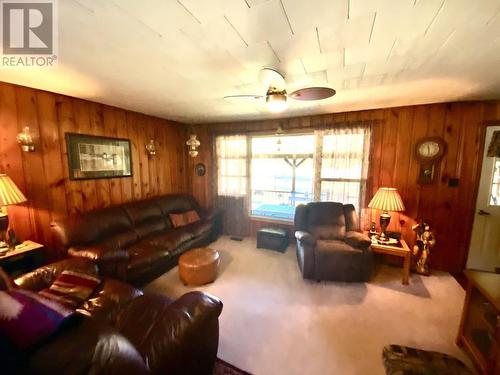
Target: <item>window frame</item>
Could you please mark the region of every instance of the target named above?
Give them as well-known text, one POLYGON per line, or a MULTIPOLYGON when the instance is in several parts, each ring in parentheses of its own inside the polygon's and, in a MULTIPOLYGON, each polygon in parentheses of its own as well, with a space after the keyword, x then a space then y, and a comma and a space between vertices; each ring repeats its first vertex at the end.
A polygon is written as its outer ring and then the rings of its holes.
MULTIPOLYGON (((264 131, 240 133, 220 133, 214 135, 215 145, 218 137, 237 135, 245 136, 247 149, 246 156, 236 159, 246 159, 246 175, 231 176, 229 175, 220 175, 218 170, 214 171, 217 178, 215 192, 219 194, 219 176, 224 177, 237 177, 246 178, 246 193, 238 195, 245 198, 247 212, 249 220, 254 221, 293 223, 294 219, 277 218, 266 216, 261 216, 252 214, 252 161, 253 157, 252 148, 252 142, 253 138, 272 137, 280 137, 307 135, 311 135, 315 137, 315 144, 312 156, 313 167, 312 182, 312 202, 319 202, 321 197, 321 186, 322 182, 359 183, 360 187, 358 201, 358 216, 361 216, 361 212, 365 200, 369 182, 369 172, 364 178, 363 173, 359 179, 321 177, 322 158, 316 156, 317 152, 322 152, 324 132, 321 132, 321 140, 317 134, 316 130, 323 130, 328 131, 334 127, 326 127, 318 129, 313 128, 307 129, 287 129, 286 135, 271 131, 264 131)), ((369 151, 363 155, 363 164, 366 163, 366 171, 370 170, 370 153, 372 145, 373 136, 370 132, 370 125, 366 126, 368 133, 364 134, 365 149, 369 151)), ((216 166, 219 170, 219 156, 216 154, 216 166)), ((215 146, 214 151, 216 153, 216 148, 215 146)))

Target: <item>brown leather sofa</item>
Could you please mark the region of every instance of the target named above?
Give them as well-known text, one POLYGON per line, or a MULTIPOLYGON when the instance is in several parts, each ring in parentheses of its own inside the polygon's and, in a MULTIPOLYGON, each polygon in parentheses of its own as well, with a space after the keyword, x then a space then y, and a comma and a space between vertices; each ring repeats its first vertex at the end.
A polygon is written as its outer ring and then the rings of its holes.
POLYGON ((360 232, 359 221, 353 205, 333 202, 313 202, 306 205, 300 205, 296 207, 295 216, 295 236, 297 240, 296 250, 299 267, 304 278, 318 280, 346 281, 350 282, 357 281, 366 281, 370 277, 372 265, 372 253, 370 247, 371 242, 369 238, 360 232))
MULTIPOLYGON (((211 374, 215 362, 218 345, 218 318, 222 309, 221 300, 200 292, 190 292, 174 301, 163 295, 148 295, 133 287, 117 280, 104 278, 96 291, 77 311, 82 313, 56 335, 30 353, 20 353, 0 340, 0 359, 2 363, 2 373, 47 374, 211 374)), ((98 276, 98 267, 87 259, 70 258, 38 269, 16 279, 15 283, 22 288, 35 291, 48 287, 63 270, 72 270, 98 276)))
POLYGON ((140 285, 157 277, 177 264, 178 257, 188 249, 206 245, 215 240, 221 231, 221 212, 202 209, 191 195, 184 194, 171 194, 71 216, 63 220, 52 223, 52 228, 63 256, 67 253, 72 256, 90 259, 98 263, 103 273, 127 280, 135 285, 140 285), (179 228, 173 228, 168 214, 185 212, 196 209, 201 221, 179 228))

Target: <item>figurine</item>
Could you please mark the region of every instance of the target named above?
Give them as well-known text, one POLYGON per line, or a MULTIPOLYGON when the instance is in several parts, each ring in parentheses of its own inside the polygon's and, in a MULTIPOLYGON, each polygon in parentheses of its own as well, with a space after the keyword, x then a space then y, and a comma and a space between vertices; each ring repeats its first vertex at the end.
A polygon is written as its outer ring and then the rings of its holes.
POLYGON ((369 234, 370 234, 370 238, 371 238, 377 235, 376 229, 376 225, 375 222, 371 222, 369 234))
POLYGON ((431 248, 435 246, 436 240, 434 234, 430 230, 430 226, 426 222, 422 222, 411 227, 416 234, 416 240, 415 244, 413 248, 413 255, 418 257, 418 253, 421 252, 420 257, 416 265, 416 272, 423 275, 428 276, 429 274, 428 260, 430 253, 431 248))

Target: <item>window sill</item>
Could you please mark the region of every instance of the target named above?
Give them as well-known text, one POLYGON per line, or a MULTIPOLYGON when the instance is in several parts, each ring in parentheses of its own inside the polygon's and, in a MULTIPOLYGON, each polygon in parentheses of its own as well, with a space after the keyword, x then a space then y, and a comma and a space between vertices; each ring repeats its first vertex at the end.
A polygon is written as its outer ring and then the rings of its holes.
POLYGON ((266 222, 283 224, 288 225, 292 225, 293 227, 294 221, 293 219, 286 220, 288 219, 279 219, 270 217, 250 215, 249 217, 250 221, 257 222, 266 222))

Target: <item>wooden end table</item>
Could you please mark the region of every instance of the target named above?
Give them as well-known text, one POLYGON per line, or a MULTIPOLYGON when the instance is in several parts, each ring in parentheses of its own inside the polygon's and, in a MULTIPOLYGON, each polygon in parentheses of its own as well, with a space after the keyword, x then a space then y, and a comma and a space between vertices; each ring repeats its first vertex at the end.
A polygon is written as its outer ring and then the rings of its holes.
POLYGON ((402 284, 406 285, 409 284, 410 269, 411 259, 411 252, 406 242, 402 239, 398 242, 400 242, 401 247, 396 246, 392 245, 385 245, 379 244, 376 240, 372 240, 371 248, 374 253, 378 253, 387 255, 391 255, 401 257, 404 259, 403 267, 402 284))
POLYGON ((41 265, 43 261, 42 251, 44 246, 33 241, 27 240, 16 246, 13 250, 9 250, 6 254, 0 256, 0 264, 11 277, 16 277, 22 274, 33 270, 41 265))

